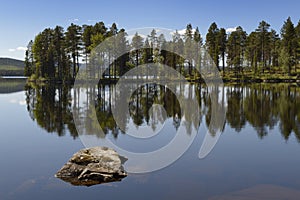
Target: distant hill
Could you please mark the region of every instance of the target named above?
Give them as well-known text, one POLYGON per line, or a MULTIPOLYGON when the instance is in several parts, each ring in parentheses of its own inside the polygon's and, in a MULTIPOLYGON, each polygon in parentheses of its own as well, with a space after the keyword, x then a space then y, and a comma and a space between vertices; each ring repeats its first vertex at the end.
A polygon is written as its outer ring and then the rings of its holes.
POLYGON ((23 76, 24 74, 24 65, 25 67, 24 61, 19 60, 10 58, 0 58, 0 76, 23 76))

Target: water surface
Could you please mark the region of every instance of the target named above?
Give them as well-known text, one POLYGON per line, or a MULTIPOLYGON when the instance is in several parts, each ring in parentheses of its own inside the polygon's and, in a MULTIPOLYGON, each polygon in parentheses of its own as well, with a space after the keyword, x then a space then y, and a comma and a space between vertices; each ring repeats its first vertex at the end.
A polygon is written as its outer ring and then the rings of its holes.
MULTIPOLYGON (((148 85, 137 90, 132 96, 129 114, 124 124, 127 130, 137 130, 144 125, 158 130, 161 124, 166 125, 159 134, 148 140, 140 140, 133 138, 119 129, 114 120, 110 108, 115 105, 115 94, 114 85, 103 85, 99 87, 76 90, 66 86, 27 86, 20 89, 18 84, 12 83, 5 86, 1 82, 3 91, 0 95, 1 119, 0 150, 2 157, 0 168, 0 199, 154 199, 240 199, 245 196, 251 199, 265 199, 269 197, 298 199, 300 191, 300 175, 299 171, 300 161, 300 88, 295 85, 283 85, 259 84, 243 86, 236 85, 219 88, 218 102, 222 103, 227 109, 225 124, 221 127, 222 133, 219 141, 211 153, 203 159, 198 158, 199 150, 211 119, 211 104, 207 88, 203 85, 179 85, 178 88, 186 99, 197 97, 200 107, 200 126, 196 138, 191 146, 180 159, 168 167, 155 172, 143 174, 130 174, 120 182, 111 183, 87 187, 75 187, 54 177, 55 173, 75 152, 84 147, 79 137, 74 124, 72 112, 80 102, 88 104, 92 98, 95 102, 98 119, 105 134, 94 136, 99 138, 106 137, 112 140, 116 144, 131 151, 146 152, 154 150, 163 146, 171 140, 179 126, 176 122, 189 115, 181 112, 175 95, 164 87, 156 85, 148 85), (162 105, 166 112, 165 116, 159 119, 150 115, 149 110, 153 104, 162 105)), ((187 135, 194 124, 191 118, 185 127, 187 135)), ((86 134, 95 134, 87 130, 86 134)))

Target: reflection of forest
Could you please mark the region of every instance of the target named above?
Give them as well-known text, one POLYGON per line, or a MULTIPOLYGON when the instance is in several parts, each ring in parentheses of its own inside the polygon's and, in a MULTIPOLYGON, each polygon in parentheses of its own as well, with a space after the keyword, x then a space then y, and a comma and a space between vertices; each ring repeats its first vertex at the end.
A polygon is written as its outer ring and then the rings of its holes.
MULTIPOLYGON (((177 124, 181 117, 181 112, 178 100, 177 100, 175 95, 168 89, 160 85, 152 84, 145 84, 145 85, 137 89, 131 96, 128 107, 129 109, 129 116, 124 116, 125 112, 123 110, 117 109, 116 117, 121 118, 118 120, 123 122, 120 125, 125 131, 129 118, 131 118, 135 126, 139 126, 143 125, 150 126, 154 132, 158 123, 162 124, 166 119, 162 113, 158 113, 158 115, 152 116, 150 112, 151 106, 155 104, 162 105, 165 110, 167 114, 166 118, 174 118, 174 124, 177 124)), ((104 129, 105 134, 110 130, 115 130, 117 126, 115 122, 114 117, 111 110, 111 106, 117 106, 112 99, 119 98, 115 89, 114 85, 102 85, 102 87, 98 92, 98 98, 96 102, 96 110, 98 121, 100 121, 101 125, 104 129), (109 99, 108 103, 105 99, 109 99), (106 103, 109 106, 105 106, 106 103)))
POLYGON ((251 85, 248 87, 228 87, 227 92, 227 101, 228 107, 226 119, 228 124, 238 132, 248 123, 255 128, 259 137, 262 138, 268 134, 268 129, 272 129, 278 124, 282 136, 287 140, 293 132, 298 140, 300 142, 300 88, 292 85, 271 85, 273 84, 262 85, 256 84, 258 85, 251 85))
POLYGON ((71 102, 72 98, 71 93, 71 88, 67 86, 57 86, 49 84, 51 85, 39 86, 33 86, 25 85, 27 109, 31 118, 36 121, 39 126, 43 128, 48 132, 56 132, 60 136, 65 135, 67 129, 69 130, 71 135, 75 138, 77 137, 76 129, 74 125, 71 106, 71 102))
MULTIPOLYGON (((111 109, 116 106, 116 99, 120 97, 120 91, 116 91, 115 85, 100 85, 94 88, 89 88, 73 89, 67 86, 49 85, 45 86, 27 86, 26 91, 27 109, 32 119, 37 121, 38 125, 49 132, 54 132, 61 136, 69 131, 72 137, 76 138, 78 136, 73 119, 72 112, 80 113, 81 124, 84 125, 86 134, 96 134, 92 131, 96 123, 100 123, 102 129, 105 134, 112 134, 115 138, 120 133, 125 133, 117 126, 111 109), (92 100, 95 104, 98 121, 94 120, 88 124, 84 119, 90 117, 90 103, 92 100)), ((294 133, 299 142, 300 140, 300 88, 292 85, 253 84, 248 86, 228 86, 218 89, 220 95, 216 95, 219 108, 227 107, 226 120, 227 125, 239 132, 246 126, 253 126, 261 139, 268 134, 268 130, 274 128, 277 124, 282 135, 286 140, 294 133)), ((161 123, 168 118, 173 120, 173 124, 177 130, 183 115, 186 121, 185 127, 188 134, 192 126, 196 127, 200 125, 196 123, 195 116, 189 116, 189 110, 187 109, 182 113, 177 97, 182 96, 186 102, 192 101, 197 99, 200 109, 200 123, 203 116, 206 125, 210 124, 212 112, 211 101, 207 87, 203 85, 178 85, 176 95, 164 86, 153 84, 146 84, 134 92, 131 96, 128 107, 129 111, 129 116, 124 116, 126 112, 122 109, 117 110, 117 117, 121 118, 119 126, 124 127, 128 126, 130 120, 137 126, 145 125, 155 129, 157 123, 161 123), (159 104, 166 110, 166 119, 160 115, 152 120, 149 110, 155 104, 159 104)), ((212 129, 219 129, 223 130, 224 127, 212 127, 212 129)), ((212 130, 211 135, 215 134, 212 130)))

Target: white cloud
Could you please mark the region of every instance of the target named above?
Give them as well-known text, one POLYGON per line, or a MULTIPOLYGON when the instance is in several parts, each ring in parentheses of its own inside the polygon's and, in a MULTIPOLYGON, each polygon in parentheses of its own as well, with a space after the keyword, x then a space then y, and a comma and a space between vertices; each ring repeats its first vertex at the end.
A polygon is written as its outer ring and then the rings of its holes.
POLYGON ((25 47, 20 47, 22 46, 18 47, 15 49, 18 51, 26 51, 28 49, 25 47))
POLYGON ((229 34, 237 30, 235 29, 238 27, 230 27, 232 28, 227 28, 226 31, 226 33, 230 33, 229 34))
POLYGON ((67 20, 71 23, 74 22, 74 23, 79 21, 79 19, 77 18, 73 18, 75 19, 71 19, 67 20))
POLYGON ((18 46, 20 47, 8 49, 9 52, 21 51, 25 51, 28 49, 26 47, 18 46))

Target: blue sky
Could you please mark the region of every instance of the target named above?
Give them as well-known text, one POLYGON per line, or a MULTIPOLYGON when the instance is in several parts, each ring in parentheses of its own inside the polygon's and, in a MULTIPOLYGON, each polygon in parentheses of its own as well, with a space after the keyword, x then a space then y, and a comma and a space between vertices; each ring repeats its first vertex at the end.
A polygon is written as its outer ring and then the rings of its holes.
POLYGON ((103 21, 107 24, 117 23, 119 28, 129 29, 147 27, 160 27, 172 29, 184 29, 187 23, 192 23, 193 27, 198 26, 202 34, 206 34, 208 28, 211 23, 215 21, 219 27, 229 28, 241 25, 248 33, 256 28, 261 20, 265 20, 272 25, 270 26, 279 32, 284 20, 290 15, 294 23, 297 24, 300 17, 300 1, 294 0, 279 1, 275 0, 257 0, 247 1, 229 0, 225 1, 219 0, 210 1, 192 0, 179 1, 173 0, 156 0, 148 1, 136 0, 116 1, 108 0, 104 1, 74 0, 58 0, 44 1, 30 0, 26 1, 18 0, 11 0, 9 1, 1 1, 0 12, 0 57, 11 57, 20 59, 24 59, 24 48, 33 37, 45 28, 59 25, 66 27, 72 22, 79 24, 93 24, 97 21, 103 21))

